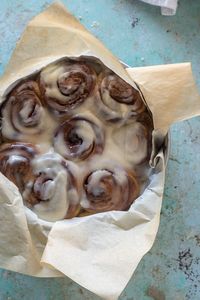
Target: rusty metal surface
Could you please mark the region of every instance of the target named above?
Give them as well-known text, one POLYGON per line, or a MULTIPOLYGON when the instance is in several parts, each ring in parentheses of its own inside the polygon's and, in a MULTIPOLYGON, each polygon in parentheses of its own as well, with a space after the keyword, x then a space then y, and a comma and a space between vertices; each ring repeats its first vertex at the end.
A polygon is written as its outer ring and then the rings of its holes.
MULTIPOLYGON (((121 296, 120 300, 200 300, 200 294, 200 151, 200 117, 191 120, 182 122, 173 126, 171 130, 171 148, 170 157, 167 169, 164 200, 161 215, 161 221, 159 231, 154 245, 150 252, 143 258, 124 292, 121 296)), ((200 87, 200 1, 181 0, 176 17, 164 17, 160 15, 160 8, 152 7, 135 0, 79 0, 75 1, 65 0, 64 2, 74 15, 91 31, 104 42, 106 46, 114 52, 121 60, 130 65, 135 66, 191 61, 196 79, 200 87)), ((52 299, 61 300, 95 300, 99 298, 67 278, 51 279, 42 279, 25 276, 8 271, 0 270, 0 300, 48 300, 52 299)), ((2 73, 14 47, 27 22, 48 5, 51 1, 0 0, 0 73, 2 73)))

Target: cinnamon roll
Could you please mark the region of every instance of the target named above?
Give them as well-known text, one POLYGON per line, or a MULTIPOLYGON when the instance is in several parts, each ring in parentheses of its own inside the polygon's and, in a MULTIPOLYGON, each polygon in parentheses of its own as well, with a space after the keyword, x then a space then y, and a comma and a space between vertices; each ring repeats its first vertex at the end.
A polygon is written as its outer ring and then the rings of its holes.
POLYGON ((47 153, 36 158, 32 163, 33 172, 34 176, 27 183, 23 193, 23 197, 26 203, 39 217, 48 221, 56 221, 61 219, 74 217, 80 212, 80 197, 78 176, 77 171, 77 167, 71 162, 66 162, 57 153, 47 153))
POLYGON ((82 207, 86 213, 96 213, 109 211, 114 210, 127 210, 135 199, 139 196, 139 186, 136 178, 133 172, 125 170, 121 167, 116 167, 112 169, 106 168, 98 169, 91 172, 86 178, 84 182, 84 192, 81 203, 82 207))
POLYGON ((35 81, 30 80, 18 85, 18 86, 11 91, 6 100, 1 106, 1 128, 2 137, 13 140, 25 140, 26 136, 32 135, 40 133, 43 129, 44 125, 44 120, 45 112, 42 106, 41 101, 41 96, 40 91, 38 85, 35 81))
POLYGON ((106 71, 99 74, 98 85, 99 91, 97 94, 97 107, 94 108, 102 118, 108 121, 118 121, 122 119, 137 115, 145 110, 145 106, 138 90, 135 89, 114 73, 110 71, 106 71))
POLYGON ((104 146, 104 134, 103 130, 100 126, 96 118, 90 118, 78 115, 61 124, 57 130, 54 137, 54 148, 58 153, 64 157, 69 160, 83 160, 87 158, 93 154, 101 154, 103 150, 104 146))
POLYGON ((92 67, 87 64, 83 62, 67 61, 62 61, 55 64, 51 64, 41 72, 40 77, 40 83, 45 103, 54 114, 58 116, 67 115, 75 108, 85 101, 92 93, 94 89, 96 82, 96 74, 92 67))
POLYGON ((122 151, 124 158, 127 162, 131 163, 132 166, 141 164, 148 161, 150 158, 151 148, 151 135, 153 127, 151 118, 146 113, 138 119, 126 123, 120 127, 114 130, 113 135, 113 139, 115 143, 122 151))
POLYGON ((32 173, 31 162, 38 153, 36 149, 32 144, 26 143, 19 143, 15 142, 17 143, 8 144, 4 144, 0 146, 0 171, 11 181, 18 187, 21 193, 24 189, 26 182, 32 177, 32 173))

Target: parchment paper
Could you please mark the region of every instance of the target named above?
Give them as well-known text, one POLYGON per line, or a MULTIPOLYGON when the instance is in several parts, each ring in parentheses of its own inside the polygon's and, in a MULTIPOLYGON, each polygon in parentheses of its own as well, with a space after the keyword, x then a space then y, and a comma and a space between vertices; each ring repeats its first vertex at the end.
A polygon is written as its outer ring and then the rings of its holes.
POLYGON ((12 84, 18 80, 38 70, 45 65, 62 57, 86 55, 96 57, 125 80, 134 86, 133 79, 137 82, 153 115, 155 127, 154 136, 154 171, 150 179, 150 183, 144 192, 134 203, 128 212, 109 212, 86 217, 52 223, 40 220, 36 215, 27 208, 23 207, 22 199, 16 187, 0 173, 0 242, 0 267, 35 276, 46 277, 67 276, 86 288, 106 299, 116 299, 125 287, 141 259, 153 244, 158 229, 164 184, 164 179, 166 160, 161 145, 171 123, 200 114, 200 99, 194 82, 189 64, 185 64, 129 69, 127 73, 117 59, 71 15, 66 10, 61 4, 55 3, 45 11, 30 22, 17 45, 4 75, 0 81, 0 100, 3 101, 12 84))

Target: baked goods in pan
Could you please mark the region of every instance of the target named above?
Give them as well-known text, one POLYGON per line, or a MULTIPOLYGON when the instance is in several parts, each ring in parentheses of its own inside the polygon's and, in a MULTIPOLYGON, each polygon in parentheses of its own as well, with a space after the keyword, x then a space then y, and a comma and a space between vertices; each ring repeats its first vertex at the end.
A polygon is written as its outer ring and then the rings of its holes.
POLYGON ((140 91, 129 84, 95 58, 81 57, 79 58, 66 58, 50 64, 37 73, 21 80, 11 88, 0 107, 1 121, 0 171, 17 186, 22 196, 24 204, 44 220, 53 221, 115 210, 128 210, 131 205, 142 192, 145 183, 148 179, 149 162, 151 151, 151 135, 153 127, 151 115, 145 104, 140 91))

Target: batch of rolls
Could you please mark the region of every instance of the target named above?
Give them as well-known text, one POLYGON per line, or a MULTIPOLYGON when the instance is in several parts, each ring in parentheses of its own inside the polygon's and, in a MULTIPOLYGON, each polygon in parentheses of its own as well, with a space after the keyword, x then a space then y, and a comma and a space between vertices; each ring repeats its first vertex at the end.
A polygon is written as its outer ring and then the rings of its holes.
POLYGON ((96 59, 82 57, 78 59, 63 59, 50 64, 37 73, 22 79, 10 89, 0 107, 1 121, 0 171, 17 186, 22 196, 23 203, 41 218, 48 221, 53 221, 115 210, 128 210, 131 205, 140 194, 148 179, 149 161, 151 150, 152 118, 143 101, 141 93, 115 74, 96 59))

